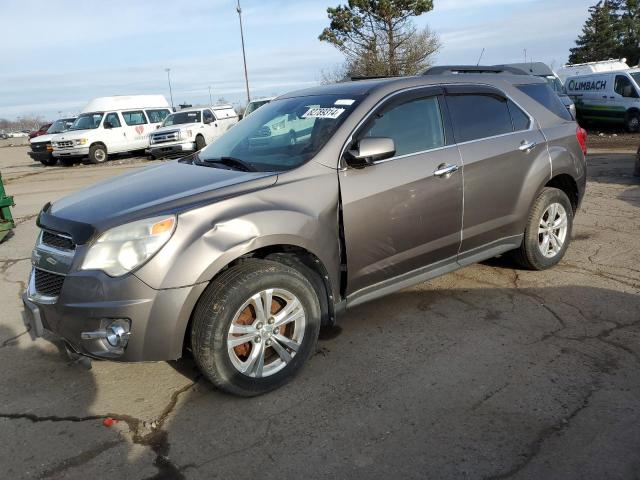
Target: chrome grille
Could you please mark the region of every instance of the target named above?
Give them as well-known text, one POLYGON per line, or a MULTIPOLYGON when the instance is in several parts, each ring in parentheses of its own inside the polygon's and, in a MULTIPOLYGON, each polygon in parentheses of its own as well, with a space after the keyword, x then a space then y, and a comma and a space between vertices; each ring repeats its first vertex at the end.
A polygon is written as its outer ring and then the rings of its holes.
POLYGON ((172 131, 168 132, 153 133, 151 143, 156 144, 176 141, 180 139, 179 131, 172 131))
POLYGON ((31 150, 34 152, 43 152, 47 150, 47 144, 50 142, 31 142, 31 150))
POLYGON ((65 277, 64 275, 54 274, 34 267, 35 287, 36 292, 41 295, 51 297, 59 297, 65 277))
POLYGON ((41 243, 48 246, 58 249, 67 250, 75 250, 75 245, 72 240, 72 239, 67 236, 54 233, 49 231, 43 230, 42 233, 41 243))

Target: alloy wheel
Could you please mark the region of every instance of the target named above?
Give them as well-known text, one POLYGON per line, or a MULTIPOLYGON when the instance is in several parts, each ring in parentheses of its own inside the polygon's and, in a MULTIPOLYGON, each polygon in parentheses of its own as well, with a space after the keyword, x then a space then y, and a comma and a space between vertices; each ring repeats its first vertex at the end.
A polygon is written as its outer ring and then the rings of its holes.
POLYGON ((567 213, 563 205, 559 203, 551 203, 545 210, 540 218, 538 232, 538 240, 540 252, 547 258, 551 258, 557 255, 561 251, 566 240, 568 223, 568 218, 567 213))

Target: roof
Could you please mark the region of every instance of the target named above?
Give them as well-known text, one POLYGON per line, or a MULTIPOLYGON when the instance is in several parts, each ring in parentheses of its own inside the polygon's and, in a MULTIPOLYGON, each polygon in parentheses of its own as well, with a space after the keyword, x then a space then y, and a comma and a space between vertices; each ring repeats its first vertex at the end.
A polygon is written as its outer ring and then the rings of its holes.
POLYGON ((100 112, 110 110, 117 110, 143 108, 170 108, 166 98, 162 95, 119 95, 117 96, 99 97, 92 100, 83 108, 82 113, 93 112, 100 112))
POLYGON ((553 70, 546 64, 542 62, 528 62, 526 63, 513 63, 501 65, 497 65, 497 67, 509 67, 517 69, 523 71, 524 73, 536 76, 553 76, 554 74, 553 70))
POLYGON ((471 84, 494 85, 498 86, 502 81, 514 85, 545 83, 543 79, 530 75, 507 73, 447 73, 402 77, 391 77, 387 78, 344 82, 326 85, 320 85, 302 90, 292 91, 277 98, 281 99, 304 96, 323 95, 360 96, 393 86, 397 89, 408 88, 418 86, 434 86, 448 84, 471 84))

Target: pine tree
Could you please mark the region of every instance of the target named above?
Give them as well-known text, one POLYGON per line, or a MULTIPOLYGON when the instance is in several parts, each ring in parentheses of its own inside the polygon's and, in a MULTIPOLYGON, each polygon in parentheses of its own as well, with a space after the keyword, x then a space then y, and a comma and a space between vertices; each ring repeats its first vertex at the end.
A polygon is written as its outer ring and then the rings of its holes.
POLYGON ((628 64, 634 66, 640 64, 640 2, 637 0, 626 0, 623 5, 619 5, 619 14, 618 18, 619 26, 619 44, 617 57, 626 58, 628 64))
POLYGON ((570 49, 569 63, 580 63, 604 60, 616 57, 620 49, 620 45, 621 29, 617 11, 619 7, 619 0, 601 0, 596 4, 588 8, 590 15, 583 26, 582 33, 576 41, 576 47, 570 49))

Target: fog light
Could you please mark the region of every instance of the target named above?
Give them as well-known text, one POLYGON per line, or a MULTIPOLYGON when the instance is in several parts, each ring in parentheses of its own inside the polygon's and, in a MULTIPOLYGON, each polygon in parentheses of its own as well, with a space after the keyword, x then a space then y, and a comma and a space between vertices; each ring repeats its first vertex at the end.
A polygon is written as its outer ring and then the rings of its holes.
POLYGON ((114 320, 108 319, 103 319, 102 324, 103 326, 101 330, 89 332, 82 332, 80 337, 84 340, 101 339, 106 341, 108 347, 111 347, 117 349, 124 349, 128 342, 130 335, 130 329, 131 321, 128 319, 118 319, 114 320), (105 326, 104 326, 106 322, 110 322, 105 326))
POLYGON ((130 334, 130 324, 128 320, 119 319, 110 324, 106 329, 106 339, 109 344, 114 347, 124 348, 127 345, 130 334))

